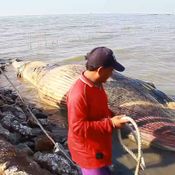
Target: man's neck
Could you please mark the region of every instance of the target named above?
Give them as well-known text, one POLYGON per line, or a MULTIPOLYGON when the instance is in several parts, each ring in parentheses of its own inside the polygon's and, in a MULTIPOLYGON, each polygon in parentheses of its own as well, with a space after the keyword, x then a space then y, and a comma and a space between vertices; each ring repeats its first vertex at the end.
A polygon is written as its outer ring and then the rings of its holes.
POLYGON ((103 84, 97 80, 99 79, 96 78, 96 72, 92 71, 85 70, 87 71, 84 72, 84 76, 94 83, 95 85, 100 86, 103 84))

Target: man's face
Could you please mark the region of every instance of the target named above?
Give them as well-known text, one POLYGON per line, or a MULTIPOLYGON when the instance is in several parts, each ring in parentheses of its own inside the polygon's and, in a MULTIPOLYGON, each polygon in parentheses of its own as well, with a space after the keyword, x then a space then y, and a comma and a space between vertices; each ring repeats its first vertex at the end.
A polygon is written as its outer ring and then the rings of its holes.
POLYGON ((108 78, 112 75, 113 67, 103 68, 105 67, 101 67, 98 69, 98 73, 99 79, 98 77, 99 82, 104 83, 106 82, 108 78))

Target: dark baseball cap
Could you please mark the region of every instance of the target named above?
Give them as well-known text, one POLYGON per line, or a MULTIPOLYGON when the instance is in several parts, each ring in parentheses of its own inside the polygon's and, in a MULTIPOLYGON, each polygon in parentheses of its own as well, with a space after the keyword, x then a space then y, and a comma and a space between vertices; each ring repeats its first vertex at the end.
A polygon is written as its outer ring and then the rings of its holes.
POLYGON ((125 67, 118 62, 117 62, 112 50, 106 47, 97 47, 95 48, 84 57, 88 60, 87 61, 88 65, 93 67, 96 68, 101 67, 99 66, 108 67, 112 67, 116 70, 121 72, 125 70, 125 67))

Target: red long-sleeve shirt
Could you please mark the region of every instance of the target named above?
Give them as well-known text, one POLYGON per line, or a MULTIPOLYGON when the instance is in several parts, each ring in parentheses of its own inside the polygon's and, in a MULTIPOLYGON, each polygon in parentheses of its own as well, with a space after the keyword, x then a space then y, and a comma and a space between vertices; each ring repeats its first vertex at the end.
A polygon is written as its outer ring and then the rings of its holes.
POLYGON ((107 97, 103 87, 97 87, 89 80, 85 77, 83 72, 81 76, 69 91, 67 98, 68 116, 68 123, 69 127, 68 132, 68 144, 69 148, 72 158, 80 167, 87 168, 96 168, 109 165, 111 164, 112 140, 112 123, 110 119, 112 114, 108 107, 107 101, 107 97))

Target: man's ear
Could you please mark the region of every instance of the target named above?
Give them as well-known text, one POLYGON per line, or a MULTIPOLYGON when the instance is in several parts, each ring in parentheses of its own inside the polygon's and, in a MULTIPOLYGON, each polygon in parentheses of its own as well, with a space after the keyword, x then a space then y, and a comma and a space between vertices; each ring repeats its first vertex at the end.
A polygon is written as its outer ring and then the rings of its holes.
POLYGON ((97 69, 97 73, 100 75, 103 73, 104 67, 101 66, 97 69))

